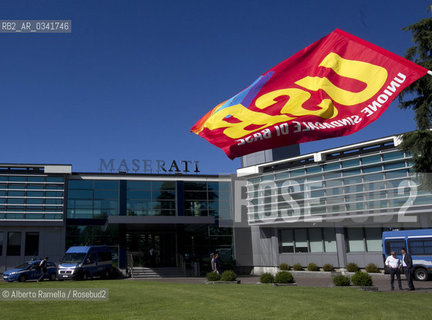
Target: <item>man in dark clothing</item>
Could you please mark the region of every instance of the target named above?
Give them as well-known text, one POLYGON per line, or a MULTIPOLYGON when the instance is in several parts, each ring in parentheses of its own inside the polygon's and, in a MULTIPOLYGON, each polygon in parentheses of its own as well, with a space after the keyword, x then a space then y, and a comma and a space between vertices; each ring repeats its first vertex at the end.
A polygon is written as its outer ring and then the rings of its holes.
POLYGON ((217 252, 214 256, 212 269, 216 272, 216 273, 221 274, 221 270, 220 263, 219 255, 217 252))
POLYGON ((41 272, 40 279, 39 277, 38 282, 41 281, 43 281, 43 279, 47 271, 47 265, 48 257, 46 257, 40 262, 39 267, 41 272))
POLYGON ((413 284, 413 263, 411 255, 407 253, 405 248, 401 248, 402 258, 402 264, 403 270, 407 280, 408 286, 408 290, 415 290, 415 288, 413 284))

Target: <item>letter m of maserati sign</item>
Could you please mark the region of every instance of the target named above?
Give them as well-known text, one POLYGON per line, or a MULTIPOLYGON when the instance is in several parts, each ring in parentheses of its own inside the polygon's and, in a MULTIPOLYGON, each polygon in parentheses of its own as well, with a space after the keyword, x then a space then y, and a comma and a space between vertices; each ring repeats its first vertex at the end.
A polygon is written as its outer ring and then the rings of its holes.
POLYGON ((258 151, 310 141, 342 136, 356 132, 376 120, 386 109, 398 94, 410 84, 426 74, 428 70, 403 58, 341 30, 337 30, 292 56, 263 74, 248 87, 230 99, 216 106, 197 122, 191 130, 223 150, 230 159, 258 151))

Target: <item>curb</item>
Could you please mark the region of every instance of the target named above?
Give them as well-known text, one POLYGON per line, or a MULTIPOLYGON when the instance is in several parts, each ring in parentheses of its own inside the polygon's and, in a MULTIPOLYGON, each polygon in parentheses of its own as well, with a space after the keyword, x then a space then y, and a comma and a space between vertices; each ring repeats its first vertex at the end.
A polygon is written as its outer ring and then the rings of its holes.
POLYGON ((236 280, 234 281, 205 281, 204 284, 241 284, 241 280, 236 280))

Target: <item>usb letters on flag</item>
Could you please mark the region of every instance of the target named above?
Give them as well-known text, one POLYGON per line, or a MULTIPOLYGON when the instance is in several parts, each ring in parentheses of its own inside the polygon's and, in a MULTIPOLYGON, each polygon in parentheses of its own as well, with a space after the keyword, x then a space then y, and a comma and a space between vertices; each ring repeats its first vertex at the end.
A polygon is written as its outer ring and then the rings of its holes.
POLYGON ((410 84, 426 74, 428 70, 414 63, 341 30, 335 31, 292 56, 263 74, 248 87, 233 97, 212 109, 193 126, 191 130, 223 150, 231 159, 258 151, 310 141, 342 136, 356 132, 374 121, 381 115, 400 92, 410 84))

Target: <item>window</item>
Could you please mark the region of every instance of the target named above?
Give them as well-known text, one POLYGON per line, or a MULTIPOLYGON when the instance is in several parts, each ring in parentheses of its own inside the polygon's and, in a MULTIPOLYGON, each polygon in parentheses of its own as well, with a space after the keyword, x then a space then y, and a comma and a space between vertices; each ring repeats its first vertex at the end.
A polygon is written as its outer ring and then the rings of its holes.
POLYGON ((366 247, 368 252, 372 251, 381 252, 382 250, 382 232, 381 228, 365 228, 366 247))
POLYGON ((295 177, 304 175, 304 170, 302 169, 299 169, 291 171, 291 177, 295 177))
MULTIPOLYGON (((69 197, 67 217, 72 218, 105 218, 112 215, 117 215, 119 211, 119 181, 114 181, 96 180, 92 181, 88 180, 70 180, 69 182, 68 199, 69 197)), ((58 196, 62 194, 61 192, 52 192, 46 192, 47 196, 58 196)), ((48 199, 45 201, 54 200, 61 200, 59 199, 48 199)), ((53 204, 62 204, 60 203, 50 203, 53 204)), ((46 202, 47 205, 50 202, 46 202)))
POLYGON ((327 252, 332 253, 336 252, 336 234, 334 228, 310 228, 308 229, 287 229, 279 230, 279 253, 304 253, 306 252, 317 253, 327 252))
POLYGON ((347 228, 348 252, 363 252, 365 251, 365 247, 363 235, 363 229, 361 228, 347 228))
POLYGON ((392 152, 383 154, 383 157, 384 161, 397 159, 401 159, 405 157, 404 156, 403 152, 395 151, 397 152, 392 152))
POLYGON ((307 175, 308 174, 317 173, 321 172, 321 166, 317 166, 313 167, 310 167, 306 168, 307 175))
POLYGON ((406 247, 405 240, 403 239, 394 239, 392 240, 385 240, 385 251, 387 255, 390 255, 392 251, 395 251, 399 256, 401 253, 401 249, 406 247))
POLYGON ((389 170, 403 168, 405 167, 405 162, 397 162, 395 163, 388 163, 384 164, 384 168, 385 170, 389 170))
POLYGON ((324 228, 323 231, 324 240, 325 252, 333 252, 333 253, 337 252, 336 243, 336 234, 335 229, 331 228, 324 228))
POLYGON ((24 182, 26 181, 26 177, 24 176, 10 176, 9 179, 9 181, 13 181, 24 182))
POLYGON ((386 178, 389 179, 403 178, 407 176, 407 170, 398 170, 394 171, 388 172, 386 174, 386 178))
POLYGON ((413 255, 432 255, 432 239, 428 238, 430 239, 408 239, 408 244, 409 252, 413 255))
POLYGON ((168 216, 175 216, 176 212, 176 183, 173 181, 127 181, 127 215, 134 216, 138 215, 153 216, 157 215, 168 216))
POLYGON ((27 182, 44 182, 45 178, 41 176, 29 176, 27 180, 29 181, 27 182))
POLYGON ((39 233, 37 232, 26 232, 25 237, 25 256, 38 256, 39 254, 39 233))
POLYGON ((21 252, 21 232, 8 232, 7 247, 7 256, 20 256, 21 252))
POLYGON ((296 229, 294 230, 295 240, 295 252, 308 252, 307 230, 305 229, 296 229))
POLYGON ((98 253, 98 262, 109 261, 111 261, 112 257, 112 256, 111 252, 102 252, 98 253))
POLYGON ((64 178, 62 177, 46 177, 46 181, 49 182, 64 182, 64 178))
POLYGON ((379 155, 375 155, 373 156, 363 157, 362 160, 362 164, 364 165, 366 164, 377 163, 381 161, 381 156, 379 155))
POLYGON ((280 230, 280 253, 290 253, 294 252, 293 232, 293 230, 280 230))
POLYGON ((360 164, 360 160, 358 159, 353 159, 351 160, 347 160, 342 162, 342 168, 354 167, 358 167, 360 164))
POLYGON ((337 161, 337 163, 333 163, 325 164, 324 167, 324 171, 327 171, 336 170, 340 169, 340 165, 337 161))
POLYGON ((309 230, 310 252, 315 253, 313 252, 318 253, 323 252, 323 247, 321 229, 319 228, 315 229, 309 229, 309 230))

